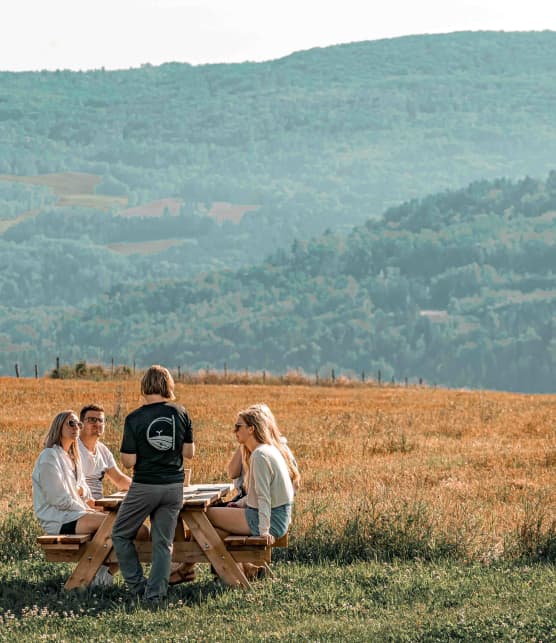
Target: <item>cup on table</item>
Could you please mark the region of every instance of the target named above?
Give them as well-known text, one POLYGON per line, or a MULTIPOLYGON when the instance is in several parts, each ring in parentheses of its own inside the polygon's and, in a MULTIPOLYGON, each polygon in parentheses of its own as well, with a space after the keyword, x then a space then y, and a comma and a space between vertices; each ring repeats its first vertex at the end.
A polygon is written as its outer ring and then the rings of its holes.
POLYGON ((189 487, 191 483, 191 468, 184 468, 184 485, 185 487, 189 487))

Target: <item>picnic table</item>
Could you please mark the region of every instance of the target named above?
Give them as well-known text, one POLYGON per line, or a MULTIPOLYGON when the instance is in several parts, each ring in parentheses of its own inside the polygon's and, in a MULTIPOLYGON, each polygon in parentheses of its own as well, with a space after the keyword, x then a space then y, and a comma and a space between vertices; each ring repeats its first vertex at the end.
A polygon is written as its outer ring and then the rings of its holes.
MULTIPOLYGON (((210 563, 217 574, 228 585, 246 587, 250 586, 240 563, 250 562, 260 566, 270 562, 271 548, 262 537, 231 536, 223 540, 207 518, 206 509, 226 498, 233 489, 233 485, 226 483, 192 485, 184 488, 183 506, 179 516, 174 538, 172 560, 176 562, 201 563, 210 563)), ((96 501, 97 505, 103 507, 106 517, 94 535, 54 536, 40 536, 37 541, 42 545, 48 561, 77 561, 77 565, 63 587, 68 590, 76 588, 88 587, 101 566, 117 562, 111 539, 112 529, 118 509, 125 496, 125 492, 118 492, 96 501)), ((152 562, 152 541, 134 541, 141 562, 152 562)), ((282 547, 287 541, 274 544, 282 547)))

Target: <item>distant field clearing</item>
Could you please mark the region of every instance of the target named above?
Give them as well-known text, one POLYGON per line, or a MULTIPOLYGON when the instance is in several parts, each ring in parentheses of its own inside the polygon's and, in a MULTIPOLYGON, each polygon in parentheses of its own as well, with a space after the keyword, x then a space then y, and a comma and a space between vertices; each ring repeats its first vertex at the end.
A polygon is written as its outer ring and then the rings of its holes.
POLYGON ((246 212, 253 211, 260 207, 256 205, 249 205, 233 204, 226 202, 214 202, 207 214, 211 217, 216 219, 220 224, 224 221, 230 221, 234 223, 239 223, 246 212))
MULTIPOLYGON (((129 217, 133 216, 144 217, 161 217, 166 212, 173 216, 179 215, 182 201, 176 199, 168 198, 151 202, 118 212, 118 216, 129 217)), ((259 206, 255 205, 235 204, 227 202, 214 202, 209 209, 199 205, 201 212, 212 218, 216 219, 219 224, 225 221, 230 221, 234 223, 239 223, 246 212, 256 210, 259 206)))
POLYGON ((55 173, 27 176, 5 175, 0 175, 0 180, 14 182, 33 184, 46 186, 51 188, 57 196, 74 194, 94 194, 95 187, 100 183, 101 179, 100 175, 84 173, 68 172, 66 173, 55 173))
POLYGON ((177 215, 181 206, 181 201, 176 199, 168 198, 154 201, 138 206, 120 211, 117 214, 122 217, 159 217, 163 215, 166 210, 172 215, 177 215))
POLYGON ((142 254, 142 255, 155 254, 159 253, 173 246, 182 245, 188 243, 190 240, 178 239, 168 239, 164 240, 139 242, 127 242, 107 244, 108 249, 123 255, 142 254))
POLYGON ((115 207, 127 206, 128 201, 127 197, 119 197, 102 195, 88 194, 66 194, 68 195, 61 196, 56 204, 56 207, 66 207, 71 206, 94 209, 109 210, 115 207))
MULTIPOLYGON (((67 172, 27 176, 5 175, 0 175, 0 180, 45 186, 50 188, 58 198, 55 207, 80 207, 107 211, 115 208, 119 217, 160 217, 167 213, 176 217, 180 212, 182 200, 174 198, 164 198, 127 209, 128 197, 123 197, 95 194, 96 186, 102 181, 99 175, 85 173, 67 172)), ((227 202, 213 202, 208 208, 199 203, 199 211, 221 223, 227 221, 238 224, 246 213, 257 210, 260 206, 251 204, 235 204, 227 202)), ((9 222, 0 220, 0 234, 21 220, 30 216, 36 216, 41 210, 34 210, 25 213, 9 222)), ((137 250, 129 251, 119 247, 124 245, 131 246, 135 244, 114 244, 114 250, 128 254, 137 250)))
POLYGON ((35 209, 24 212, 14 219, 4 220, 0 220, 0 234, 2 234, 11 227, 15 225, 28 218, 36 216, 40 211, 40 209, 35 209))

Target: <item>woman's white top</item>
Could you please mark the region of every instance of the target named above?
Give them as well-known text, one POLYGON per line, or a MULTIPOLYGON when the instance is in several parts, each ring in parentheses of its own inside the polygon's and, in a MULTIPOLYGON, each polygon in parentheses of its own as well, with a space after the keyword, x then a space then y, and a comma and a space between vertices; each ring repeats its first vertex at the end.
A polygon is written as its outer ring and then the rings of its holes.
POLYGON ((249 470, 249 485, 246 505, 259 510, 259 534, 264 535, 269 534, 271 509, 286 504, 292 504, 294 497, 294 490, 286 463, 281 453, 275 446, 267 444, 261 444, 251 454, 249 470))
POLYGON ((77 477, 74 472, 71 460, 67 453, 59 445, 43 449, 37 460, 32 475, 34 512, 42 527, 47 534, 59 534, 62 524, 76 520, 92 510, 85 502, 91 495, 81 468, 77 466, 77 477), (77 486, 83 487, 83 497, 78 496, 77 486))

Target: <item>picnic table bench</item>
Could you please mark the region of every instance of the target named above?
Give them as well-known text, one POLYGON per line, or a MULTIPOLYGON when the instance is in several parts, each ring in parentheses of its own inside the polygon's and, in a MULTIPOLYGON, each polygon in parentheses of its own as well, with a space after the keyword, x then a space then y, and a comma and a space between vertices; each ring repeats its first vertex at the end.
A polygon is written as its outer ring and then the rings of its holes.
MULTIPOLYGON (((233 489, 232 484, 223 483, 211 485, 192 485, 184 488, 184 503, 178 520, 174 537, 172 562, 210 563, 222 580, 229 585, 247 587, 251 586, 239 563, 249 562, 259 566, 267 566, 271 561, 273 547, 285 547, 288 543, 287 535, 268 545, 264 537, 230 535, 222 540, 206 516, 206 509, 226 497, 233 489)), ((101 565, 118 563, 112 544, 111 533, 117 511, 125 495, 122 491, 96 501, 106 512, 106 517, 94 535, 44 535, 37 538, 48 562, 78 562, 76 567, 64 586, 66 590, 89 586, 101 565)), ((134 541, 141 562, 152 562, 152 541, 134 541)))

